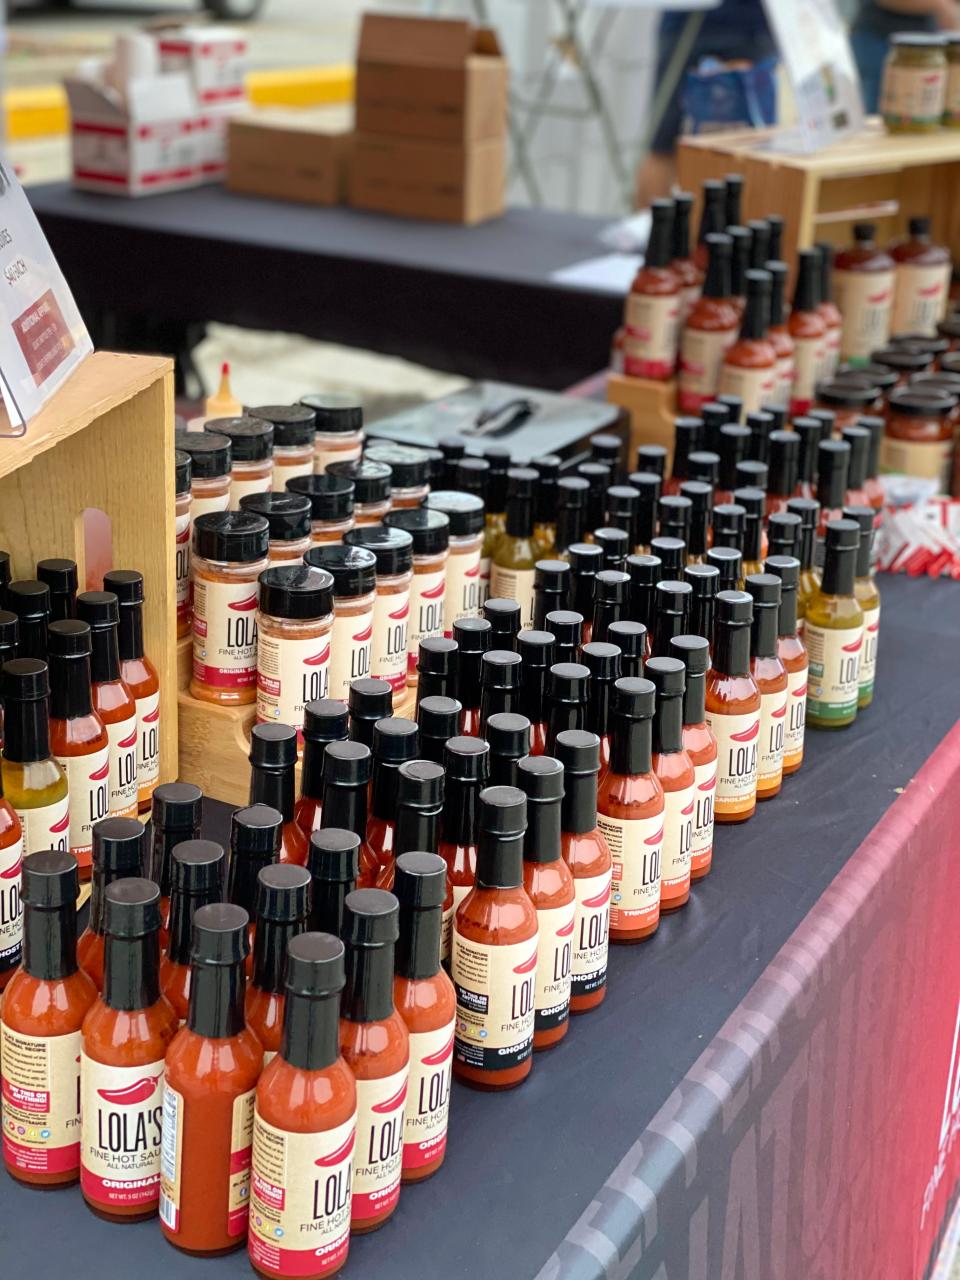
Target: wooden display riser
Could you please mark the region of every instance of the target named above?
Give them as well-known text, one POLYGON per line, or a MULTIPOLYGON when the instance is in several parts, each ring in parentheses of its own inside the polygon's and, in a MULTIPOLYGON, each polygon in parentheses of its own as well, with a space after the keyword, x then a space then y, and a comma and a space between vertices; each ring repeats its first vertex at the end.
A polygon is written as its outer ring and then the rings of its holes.
MULTIPOLYGON (((249 757, 250 733, 255 721, 255 706, 226 707, 200 701, 190 696, 189 687, 192 658, 192 640, 188 637, 177 642, 178 699, 180 746, 180 780, 196 784, 205 795, 236 807, 248 804, 250 775, 249 757)), ((407 689, 394 699, 394 715, 414 717, 415 689, 407 689)), ((301 767, 297 765, 297 789, 299 793, 301 767)))
POLYGON ((672 466, 672 454, 675 434, 674 423, 676 412, 676 381, 663 382, 641 379, 613 372, 607 376, 606 399, 626 411, 630 418, 628 453, 629 470, 635 469, 637 446, 651 443, 663 445, 669 452, 667 474, 672 466))

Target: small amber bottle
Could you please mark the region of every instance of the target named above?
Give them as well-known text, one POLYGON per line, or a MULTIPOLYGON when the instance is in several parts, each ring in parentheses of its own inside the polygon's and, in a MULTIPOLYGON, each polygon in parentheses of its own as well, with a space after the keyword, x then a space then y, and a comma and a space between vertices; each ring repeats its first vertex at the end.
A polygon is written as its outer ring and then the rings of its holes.
POLYGON ((685 688, 685 663, 674 656, 657 656, 648 661, 645 669, 657 692, 657 706, 653 724, 653 769, 664 792, 663 834, 660 913, 681 909, 690 900, 691 858, 695 809, 695 769, 683 743, 683 704, 685 688))
POLYGON ((748 593, 737 591, 720 591, 715 600, 715 626, 711 668, 707 675, 706 698, 706 722, 718 743, 718 767, 714 813, 716 822, 737 824, 753 816, 756 806, 758 747, 760 728, 761 695, 751 673, 750 646, 753 603, 748 593))
POLYGON ((841 728, 850 725, 856 718, 859 694, 859 663, 863 640, 864 612, 855 594, 855 578, 861 530, 855 521, 842 519, 828 523, 826 530, 824 568, 820 585, 807 602, 804 633, 809 659, 807 722, 817 728, 841 728))

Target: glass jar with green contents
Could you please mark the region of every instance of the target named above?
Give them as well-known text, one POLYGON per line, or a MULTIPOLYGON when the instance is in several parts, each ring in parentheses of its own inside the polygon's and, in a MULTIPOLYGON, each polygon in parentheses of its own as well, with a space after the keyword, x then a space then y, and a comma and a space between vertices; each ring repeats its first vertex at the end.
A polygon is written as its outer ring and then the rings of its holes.
POLYGON ((863 641, 864 612, 855 594, 855 574, 860 542, 860 527, 854 520, 841 519, 829 522, 826 527, 824 568, 821 583, 807 602, 804 635, 809 658, 807 725, 819 728, 835 729, 852 725, 858 710, 860 657, 863 641))
POLYGON ((885 125, 890 132, 932 132, 941 126, 945 105, 948 68, 946 41, 941 34, 924 32, 903 32, 892 35, 884 70, 880 105, 885 125))

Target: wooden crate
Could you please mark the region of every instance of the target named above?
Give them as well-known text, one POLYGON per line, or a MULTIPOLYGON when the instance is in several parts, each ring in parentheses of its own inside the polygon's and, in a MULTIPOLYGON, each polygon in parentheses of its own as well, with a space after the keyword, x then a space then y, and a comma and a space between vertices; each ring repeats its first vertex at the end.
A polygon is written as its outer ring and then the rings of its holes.
POLYGON ((878 117, 871 117, 859 135, 812 155, 789 154, 772 149, 773 130, 748 130, 683 138, 678 149, 678 178, 681 187, 695 193, 698 202, 694 217, 697 226, 703 180, 739 171, 744 177, 743 220, 776 213, 786 218, 783 256, 792 266, 797 250, 822 240, 840 245, 852 240, 851 224, 856 221, 876 222, 878 239, 882 244, 904 233, 909 216, 930 215, 934 238, 949 246, 956 262, 960 257, 960 130, 942 130, 932 134, 888 134, 878 117))
POLYGON ((669 454, 667 468, 668 476, 671 468, 675 432, 674 421, 676 414, 676 383, 641 379, 611 372, 607 377, 606 398, 626 411, 630 419, 628 454, 629 470, 635 469, 637 447, 641 444, 656 443, 666 447, 669 454))
POLYGON ((174 424, 172 363, 170 359, 99 352, 88 357, 33 421, 22 438, 0 440, 0 545, 11 553, 13 578, 33 578, 37 560, 47 557, 68 557, 77 560, 81 587, 99 590, 104 567, 135 568, 143 573, 145 582, 144 633, 146 651, 156 666, 160 677, 160 781, 175 780, 178 768, 178 737, 175 616, 175 499, 172 461, 174 424), (93 544, 85 532, 94 522, 109 542, 93 544))

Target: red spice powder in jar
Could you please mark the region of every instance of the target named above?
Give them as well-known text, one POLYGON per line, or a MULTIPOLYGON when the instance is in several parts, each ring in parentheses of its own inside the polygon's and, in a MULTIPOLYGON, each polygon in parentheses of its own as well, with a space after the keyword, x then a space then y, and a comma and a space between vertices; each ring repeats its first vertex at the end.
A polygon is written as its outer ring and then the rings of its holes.
POLYGON ((931 369, 935 358, 932 352, 905 343, 899 346, 882 348, 871 353, 871 362, 895 371, 898 376, 898 386, 905 386, 912 374, 931 369))
POLYGON ((379 524, 391 507, 391 492, 392 472, 388 465, 363 458, 348 462, 333 462, 328 464, 326 472, 354 483, 354 518, 356 526, 379 524))
POLYGON ((327 697, 333 622, 333 577, 328 571, 301 564, 270 567, 259 576, 259 596, 257 668, 257 721, 263 723, 278 723, 295 727, 301 746, 306 704, 327 697))
POLYGON ((416 447, 390 443, 373 444, 366 448, 364 459, 369 462, 379 462, 391 468, 391 509, 419 507, 429 491, 429 458, 425 450, 416 447))
POLYGON ((269 491, 272 486, 274 430, 271 424, 259 418, 245 415, 235 417, 214 419, 205 424, 203 431, 226 436, 231 441, 232 459, 229 509, 238 511, 241 498, 249 494, 269 491))
POLYGON ((475 494, 453 490, 438 490, 430 493, 424 501, 425 508, 444 513, 450 522, 449 552, 446 569, 446 583, 444 613, 444 635, 452 636, 454 624, 461 619, 480 617, 481 558, 485 526, 485 506, 483 498, 475 494))
POLYGON ((306 551, 312 544, 310 526, 310 501, 306 496, 289 493, 267 492, 247 495, 241 499, 241 509, 263 516, 268 521, 269 533, 268 559, 271 564, 300 564, 306 551))
POLYGON ((177 449, 174 456, 175 470, 175 546, 177 639, 182 638, 190 634, 191 603, 190 582, 190 543, 192 502, 191 487, 192 465, 190 455, 177 449))
POLYGON ((346 701, 353 681, 370 675, 376 580, 376 559, 372 551, 360 547, 327 544, 313 547, 305 554, 306 565, 326 570, 333 576, 333 602, 334 620, 332 629, 328 697, 346 701))
POLYGON ((876 406, 877 390, 868 380, 863 382, 844 379, 821 383, 816 390, 816 407, 830 409, 835 415, 835 428, 841 432, 845 427, 855 425, 861 415, 871 413, 876 406))
POLYGON ((192 520, 196 521, 201 515, 226 510, 228 506, 231 485, 232 447, 229 438, 214 433, 178 431, 175 436, 175 448, 190 456, 192 468, 191 480, 192 520))
POLYGON ((362 406, 353 396, 345 393, 328 392, 307 395, 301 398, 300 404, 314 411, 316 419, 314 466, 315 474, 324 474, 329 463, 355 460, 360 458, 364 439, 362 406))
POLYGON ((448 558, 450 521, 444 513, 426 508, 393 510, 385 518, 385 526, 405 530, 413 538, 413 578, 411 586, 407 650, 407 685, 417 684, 417 663, 420 643, 427 637, 443 637, 445 626, 446 569, 448 558))
POLYGON ((937 480, 939 492, 948 492, 951 480, 954 430, 952 415, 958 404, 957 396, 941 390, 923 390, 914 386, 894 391, 888 399, 886 428, 881 448, 881 469, 886 472, 897 472, 920 478, 937 480))
POLYGON ((286 491, 287 482, 297 476, 312 475, 314 470, 314 439, 316 431, 316 413, 305 405, 268 405, 249 409, 249 415, 268 421, 274 427, 274 440, 272 486, 274 492, 282 493, 286 491))
POLYGON ((344 534, 354 527, 354 496, 355 488, 352 481, 333 475, 299 476, 287 482, 288 493, 298 493, 310 500, 311 540, 314 545, 341 543, 344 534))
POLYGON ((407 663, 407 636, 410 608, 410 596, 413 574, 413 541, 411 535, 404 530, 383 525, 357 527, 345 536, 345 544, 370 550, 376 558, 376 598, 374 608, 372 649, 370 675, 388 682, 396 696, 405 686, 407 663))

